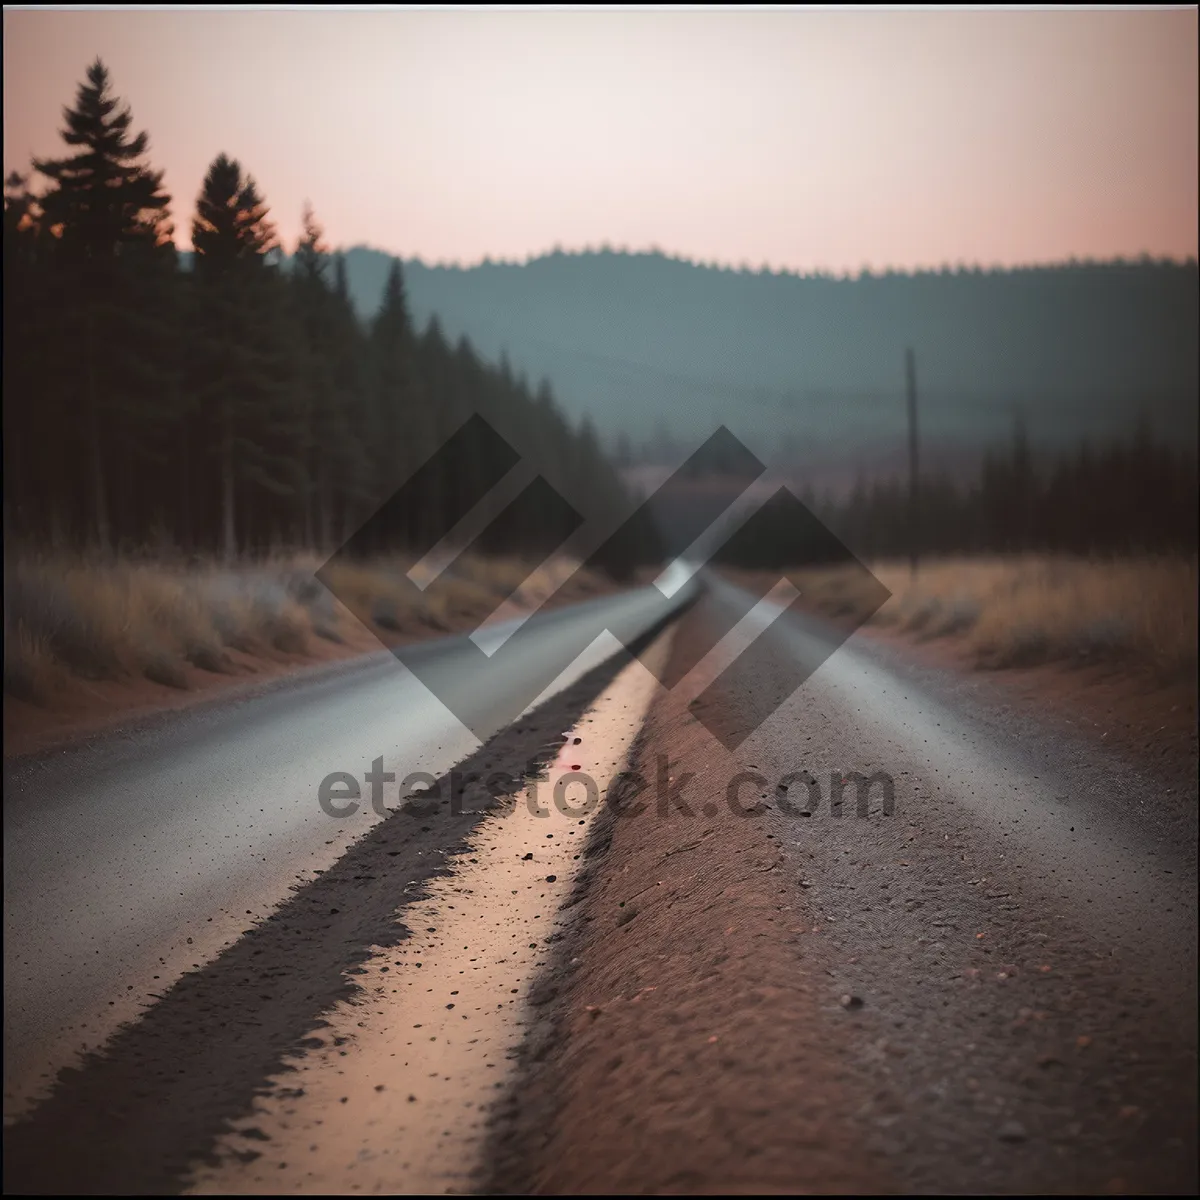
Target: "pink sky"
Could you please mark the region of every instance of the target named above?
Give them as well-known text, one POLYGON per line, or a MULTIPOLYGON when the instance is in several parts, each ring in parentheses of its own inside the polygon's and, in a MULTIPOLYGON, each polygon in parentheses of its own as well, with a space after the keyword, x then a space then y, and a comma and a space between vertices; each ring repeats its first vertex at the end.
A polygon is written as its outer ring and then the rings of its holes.
POLYGON ((97 53, 151 141, 151 160, 166 171, 180 243, 186 245, 196 193, 210 159, 225 150, 256 177, 290 249, 308 197, 334 245, 366 244, 429 261, 524 257, 556 246, 658 247, 701 261, 806 270, 1045 262, 1076 256, 1197 255, 1197 9, 1167 10, 1011 10, 445 11, 396 10, 4 11, 4 169, 25 169, 31 154, 58 155, 61 111, 97 53))

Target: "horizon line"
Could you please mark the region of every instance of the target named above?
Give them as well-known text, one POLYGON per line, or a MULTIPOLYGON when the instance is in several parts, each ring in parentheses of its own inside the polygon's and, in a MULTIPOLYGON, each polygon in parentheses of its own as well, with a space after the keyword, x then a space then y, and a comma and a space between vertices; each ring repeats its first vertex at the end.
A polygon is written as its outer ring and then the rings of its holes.
MULTIPOLYGON (((666 250, 655 244, 640 248, 603 243, 566 249, 558 243, 549 249, 528 253, 523 257, 500 257, 487 255, 471 260, 426 257, 400 253, 366 242, 356 242, 329 248, 329 257, 364 251, 427 269, 470 271, 485 267, 522 267, 556 257, 615 256, 631 258, 657 257, 671 262, 720 273, 840 281, 968 273, 994 274, 1067 268, 1097 268, 1127 266, 1195 267, 1199 264, 1196 255, 1155 254, 1145 250, 1102 257, 1071 255, 1060 258, 1007 264, 960 260, 918 265, 872 264, 841 268, 819 265, 806 268, 704 259, 666 250)), ((180 254, 192 254, 192 247, 175 246, 180 254)), ((283 256, 290 259, 294 253, 285 251, 283 256)))
POLYGON ((946 261, 937 264, 908 266, 864 264, 858 267, 834 268, 823 264, 805 268, 704 259, 666 250, 656 244, 640 248, 617 246, 604 242, 566 249, 561 244, 520 257, 503 258, 489 255, 470 261, 458 259, 427 259, 418 254, 407 256, 363 241, 329 251, 334 254, 363 250, 431 269, 472 270, 487 266, 526 266, 549 258, 609 255, 627 257, 659 257, 669 261, 723 273, 833 279, 852 281, 856 279, 969 272, 996 273, 1072 267, 1136 266, 1143 265, 1188 267, 1199 265, 1196 256, 1157 255, 1145 250, 1105 257, 1070 255, 1063 258, 1013 264, 969 262, 965 260, 946 261))

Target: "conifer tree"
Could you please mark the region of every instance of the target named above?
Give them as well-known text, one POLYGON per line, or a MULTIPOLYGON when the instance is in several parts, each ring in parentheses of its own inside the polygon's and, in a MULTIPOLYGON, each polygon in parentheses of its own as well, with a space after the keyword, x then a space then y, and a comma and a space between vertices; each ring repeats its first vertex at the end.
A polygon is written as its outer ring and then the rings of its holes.
POLYGON ((361 353, 352 329, 354 315, 349 311, 343 263, 337 276, 338 290, 329 284, 330 255, 310 204, 305 205, 302 219, 303 231, 292 264, 293 289, 295 296, 300 368, 298 401, 304 441, 304 543, 331 549, 335 516, 335 495, 341 494, 343 505, 356 489, 354 475, 363 464, 351 419, 360 414, 360 398, 347 359, 361 353))
POLYGON ((333 339, 334 388, 346 435, 344 457, 339 465, 342 473, 338 488, 338 510, 334 515, 335 529, 342 540, 349 537, 361 521, 370 515, 373 486, 367 436, 371 417, 367 344, 364 330, 356 314, 350 294, 344 255, 334 257, 332 290, 333 296, 332 323, 333 339))
POLYGON ((6 538, 19 527, 26 533, 32 516, 30 501, 45 488, 39 488, 39 461, 29 462, 33 447, 52 432, 45 422, 47 406, 33 401, 45 377, 44 362, 39 362, 38 344, 47 325, 42 272, 38 268, 39 209, 29 187, 29 176, 13 171, 4 182, 3 267, 4 288, 3 419, 4 487, 4 526, 6 538))
MULTIPOLYGON (((408 477, 436 448, 430 402, 422 396, 416 365, 416 346, 401 265, 393 259, 385 286, 381 307, 371 327, 372 395, 372 417, 367 433, 374 472, 381 499, 408 477)), ((411 541, 419 540, 425 530, 437 528, 440 500, 432 495, 405 515, 406 537, 411 541)))
POLYGON ((79 151, 62 159, 35 160, 36 171, 47 177, 53 187, 41 198, 47 224, 57 232, 64 257, 82 259, 96 265, 99 279, 109 278, 109 269, 124 245, 145 240, 157 245, 170 239, 169 197, 162 189, 162 171, 153 171, 143 160, 150 144, 146 131, 131 136, 132 114, 128 106, 113 95, 107 69, 99 58, 88 68, 86 82, 79 85, 75 108, 64 108, 63 142, 79 151))
POLYGON ((240 547, 239 527, 260 542, 265 535, 271 498, 295 495, 301 465, 295 452, 304 439, 286 399, 290 375, 285 332, 279 323, 284 301, 281 281, 266 259, 279 243, 254 179, 243 172, 239 163, 222 153, 210 165, 199 197, 192 232, 195 262, 198 358, 196 377, 201 427, 218 464, 220 544, 223 556, 230 561, 240 547), (251 513, 239 514, 239 505, 250 507, 251 513))
POLYGON ((60 317, 81 349, 78 393, 83 397, 82 433, 94 534, 102 546, 111 543, 109 470, 130 438, 114 408, 122 394, 119 358, 113 348, 130 345, 135 339, 120 324, 130 314, 131 302, 121 289, 137 268, 118 270, 133 249, 162 247, 170 242, 169 197, 163 190, 162 177, 143 160, 150 142, 145 131, 133 135, 130 107, 113 95, 107 69, 98 58, 88 69, 85 82, 79 85, 74 108, 65 108, 62 140, 77 152, 61 159, 34 160, 35 169, 50 182, 40 201, 46 228, 53 234, 54 258, 64 275, 59 292, 66 302, 60 317))

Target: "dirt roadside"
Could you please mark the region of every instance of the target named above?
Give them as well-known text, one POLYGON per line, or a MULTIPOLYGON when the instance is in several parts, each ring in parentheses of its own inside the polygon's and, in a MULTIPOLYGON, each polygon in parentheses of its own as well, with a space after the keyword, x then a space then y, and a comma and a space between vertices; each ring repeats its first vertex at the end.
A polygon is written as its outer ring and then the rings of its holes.
MULTIPOLYGON (((762 742, 753 759, 722 754, 688 714, 689 685, 654 704, 633 755, 634 769, 651 782, 645 813, 598 820, 557 957, 542 982, 545 1016, 522 1049, 521 1080, 494 1127, 492 1190, 503 1194, 914 1194, 1189 1194, 1195 1182, 1195 1050, 1179 1033, 1185 971, 1152 976, 1092 932, 1070 887, 1029 868, 1002 831, 972 816, 951 789, 911 772, 921 753, 871 740, 851 708, 830 708, 820 688, 799 696, 792 710, 808 764, 844 763, 849 752, 866 773, 895 758, 899 782, 895 820, 791 821, 770 810, 757 820, 736 816, 725 784, 752 767, 775 780, 796 767, 792 737, 762 742), (667 780, 695 777, 684 795, 691 811, 656 811, 657 751, 670 747, 667 780)), ((679 654, 704 620, 704 601, 686 617, 675 642, 679 654)), ((739 801, 748 807, 760 796, 747 780, 739 801)), ((1115 880, 1137 891, 1148 879, 1115 880)))
MULTIPOLYGON (((695 812, 659 812, 657 777, 678 783, 683 763, 697 778, 726 781, 740 769, 690 714, 687 703, 704 681, 675 689, 655 704, 633 752, 631 769, 650 784, 642 797, 625 791, 620 816, 606 803, 585 852, 587 864, 562 914, 564 940, 537 998, 547 1015, 522 1048, 523 1080, 495 1126, 493 1190, 506 1194, 868 1194, 895 1191, 882 1160, 865 1153, 852 1129, 851 1116, 867 1097, 866 1082, 848 1067, 854 1005, 829 1013, 821 932, 817 920, 784 879, 778 842, 766 824, 714 802, 695 812), (653 748, 670 745, 676 762, 662 762, 653 748)), ((700 634, 694 609, 677 632, 676 654, 689 655, 688 641, 700 634)), ((749 787, 742 804, 756 802, 749 787)))
POLYGON ((1060 663, 986 670, 977 667, 965 648, 951 640, 922 640, 868 624, 856 634, 916 662, 977 676, 1007 692, 1014 706, 1040 710, 1048 720, 1081 731, 1096 742, 1160 769, 1192 775, 1197 754, 1197 690, 1195 680, 1164 682, 1145 672, 1124 669, 1114 664, 1065 665, 1060 663))
MULTIPOLYGON (((312 635, 303 653, 289 653, 267 648, 253 654, 229 648, 224 651, 231 670, 219 674, 187 664, 180 668, 187 687, 175 688, 143 678, 104 680, 74 679, 50 707, 3 695, 3 752, 6 759, 58 749, 93 736, 202 703, 225 700, 259 688, 393 648, 434 638, 474 631, 483 624, 495 624, 531 610, 508 601, 489 616, 473 611, 455 613, 446 624, 436 628, 417 621, 402 634, 347 619, 340 643, 312 635)), ((567 585, 541 605, 547 611, 621 589, 614 585, 600 589, 567 585)))
MULTIPOLYGON (((922 630, 901 630, 896 624, 873 621, 853 626, 856 636, 911 664, 949 671, 1003 693, 1011 707, 1042 712, 1046 720, 1067 732, 1081 732, 1093 741, 1154 769, 1184 779, 1194 777, 1198 748, 1197 719, 1200 708, 1195 672, 1179 671, 1170 677, 1134 655, 1108 659, 1054 660, 1034 665, 984 666, 965 631, 930 634, 922 630)), ((722 570, 733 584, 763 591, 777 580, 770 573, 722 570)), ((826 604, 818 599, 813 611, 817 620, 837 623, 826 604)))

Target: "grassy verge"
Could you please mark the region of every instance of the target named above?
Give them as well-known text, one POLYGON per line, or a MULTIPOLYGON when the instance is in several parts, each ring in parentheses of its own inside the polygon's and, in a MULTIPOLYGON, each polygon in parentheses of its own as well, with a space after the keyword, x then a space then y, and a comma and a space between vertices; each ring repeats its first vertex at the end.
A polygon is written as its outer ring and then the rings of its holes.
MULTIPOLYGON (((49 708, 73 679, 114 680, 143 678, 178 689, 188 688, 188 666, 217 674, 235 673, 232 651, 270 660, 308 654, 318 639, 342 644, 359 626, 354 610, 382 640, 427 636, 475 626, 508 598, 527 609, 543 602, 575 568, 573 563, 555 560, 536 569, 515 559, 469 559, 434 591, 417 594, 401 583, 412 563, 399 559, 330 568, 332 591, 313 576, 322 563, 316 556, 285 556, 228 567, 212 564, 184 566, 138 562, 105 563, 54 556, 22 556, 6 562, 4 590, 4 693, 49 708)), ((609 587, 605 580, 583 573, 573 583, 569 600, 609 587)))
MULTIPOLYGON (((1197 560, 1170 558, 1097 561, 1044 556, 942 560, 922 564, 915 579, 906 563, 875 563, 871 571, 892 594, 870 623, 923 640, 950 639, 965 649, 978 667, 996 668, 1054 663, 1110 663, 1147 671, 1167 682, 1193 677, 1197 668, 1197 560)), ((856 610, 864 592, 850 571, 843 569, 793 571, 812 607, 827 616, 845 617, 856 610)))

